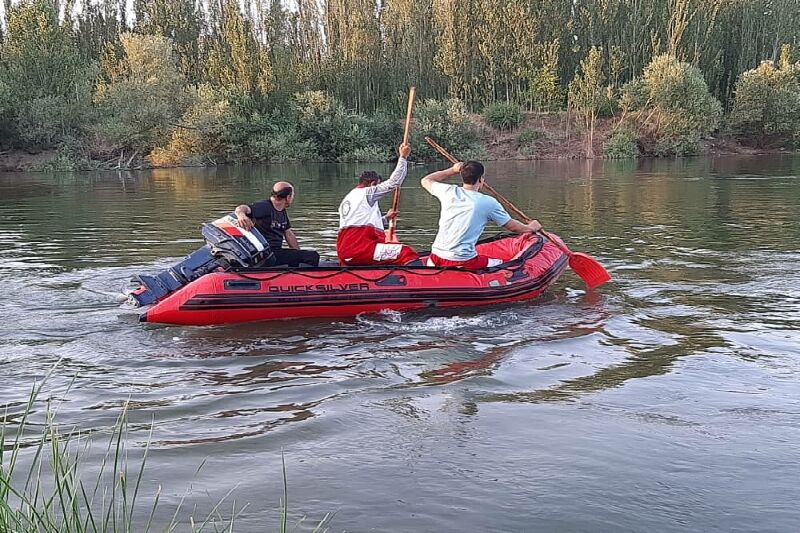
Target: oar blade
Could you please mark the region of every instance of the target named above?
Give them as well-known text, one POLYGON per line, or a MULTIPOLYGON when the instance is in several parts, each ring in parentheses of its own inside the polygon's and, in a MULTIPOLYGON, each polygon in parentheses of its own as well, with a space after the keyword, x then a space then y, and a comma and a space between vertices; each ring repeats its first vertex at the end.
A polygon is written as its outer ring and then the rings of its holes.
POLYGON ((569 266, 586 284, 590 290, 595 288, 609 281, 611 277, 607 270, 595 259, 587 254, 579 252, 574 252, 570 255, 569 262, 569 266))

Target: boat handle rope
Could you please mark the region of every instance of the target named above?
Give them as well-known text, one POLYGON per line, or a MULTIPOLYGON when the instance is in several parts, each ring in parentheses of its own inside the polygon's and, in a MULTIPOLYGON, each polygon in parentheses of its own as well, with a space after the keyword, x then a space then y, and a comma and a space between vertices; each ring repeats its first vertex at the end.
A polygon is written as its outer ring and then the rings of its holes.
MULTIPOLYGON (((271 281, 288 273, 296 274, 314 280, 323 280, 344 273, 349 273, 363 281, 375 283, 383 280, 392 275, 399 273, 408 274, 408 268, 393 268, 383 275, 376 278, 370 278, 363 275, 346 267, 320 276, 315 276, 303 271, 283 271, 275 273, 273 276, 264 278, 249 275, 240 271, 232 271, 232 273, 244 279, 255 281, 271 281)), ((508 270, 512 271, 517 269, 534 253, 540 251, 541 247, 535 250, 531 249, 536 245, 532 245, 525 249, 518 258, 508 262, 511 263, 517 263, 512 266, 499 266, 485 269, 485 272, 492 273, 501 270, 508 270)), ((413 274, 420 276, 435 276, 447 271, 463 271, 458 268, 451 268, 443 267, 435 269, 427 268, 423 271, 414 271, 413 274)))
MULTIPOLYGON (((299 271, 283 271, 276 273, 270 277, 257 277, 238 271, 230 272, 244 279, 255 281, 271 281, 288 273, 296 274, 314 280, 324 280, 345 273, 349 273, 363 281, 375 283, 383 280, 392 275, 409 273, 408 269, 391 269, 387 273, 376 278, 370 278, 361 274, 357 271, 345 268, 330 273, 319 276, 314 276, 307 272, 299 271)), ((439 268, 437 269, 430 269, 423 272, 413 271, 414 275, 430 277, 438 275, 446 271, 463 271, 462 269, 456 268, 439 268)), ((485 269, 486 272, 491 273, 500 270, 508 270, 512 271, 518 269, 520 265, 515 265, 512 267, 494 267, 491 269, 485 269)), ((513 261, 522 263, 522 257, 513 261)))
MULTIPOLYGON (((315 280, 323 280, 345 273, 349 273, 361 280, 367 282, 378 282, 383 280, 392 275, 399 273, 407 274, 409 270, 397 269, 392 269, 385 274, 375 278, 370 278, 361 274, 356 271, 344 268, 327 274, 319 276, 315 276, 303 271, 282 271, 270 277, 265 278, 257 277, 236 271, 231 272, 242 278, 254 281, 271 281, 288 273, 300 275, 307 278, 315 280)), ((438 275, 447 269, 442 268, 429 272, 414 272, 415 275, 428 276, 438 275)))

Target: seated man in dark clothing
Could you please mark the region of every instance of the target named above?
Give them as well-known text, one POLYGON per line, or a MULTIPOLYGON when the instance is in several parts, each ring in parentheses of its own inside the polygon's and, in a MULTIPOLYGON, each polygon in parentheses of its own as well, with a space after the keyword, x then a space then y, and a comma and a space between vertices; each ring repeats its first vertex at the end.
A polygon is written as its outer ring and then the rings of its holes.
POLYGON ((276 265, 285 265, 296 267, 301 263, 313 266, 318 266, 321 256, 314 250, 301 250, 292 229, 286 209, 292 204, 294 197, 294 188, 289 182, 279 182, 274 185, 269 199, 249 204, 240 205, 235 210, 239 225, 246 230, 256 227, 267 240, 276 260, 276 265), (281 248, 285 237, 288 248, 281 248))

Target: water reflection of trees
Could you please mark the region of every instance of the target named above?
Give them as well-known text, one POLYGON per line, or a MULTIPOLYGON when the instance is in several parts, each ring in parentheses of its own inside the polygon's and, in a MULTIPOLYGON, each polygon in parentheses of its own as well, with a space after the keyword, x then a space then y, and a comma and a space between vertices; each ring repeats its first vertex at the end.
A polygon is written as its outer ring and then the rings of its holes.
MULTIPOLYGON (((671 314, 659 305, 653 306, 641 301, 629 304, 640 310, 633 318, 637 326, 647 331, 665 335, 670 341, 659 340, 647 342, 640 339, 615 336, 606 329, 606 323, 613 313, 601 302, 586 301, 587 320, 562 326, 553 333, 536 337, 536 346, 544 346, 561 340, 584 337, 597 333, 603 334, 597 351, 606 351, 610 354, 619 349, 628 355, 620 362, 604 366, 591 374, 561 380, 554 385, 537 390, 506 392, 473 391, 461 399, 479 404, 486 402, 540 402, 573 400, 584 394, 595 393, 622 386, 628 381, 669 374, 680 359, 706 353, 730 345, 712 326, 704 324, 695 314, 671 314)), ((474 378, 492 376, 505 359, 529 345, 532 339, 521 338, 518 342, 490 347, 475 358, 450 361, 420 373, 416 385, 429 386, 447 385, 474 378)), ((547 371, 569 365, 566 361, 550 365, 539 370, 547 371)))
POLYGON ((622 362, 603 368, 590 375, 564 380, 554 387, 533 391, 523 391, 508 393, 491 393, 480 395, 480 402, 539 402, 572 400, 584 394, 598 392, 621 386, 631 380, 664 375, 670 372, 678 360, 685 357, 702 354, 716 348, 727 346, 727 342, 711 328, 697 324, 697 317, 682 316, 665 319, 654 319, 648 324, 651 329, 663 331, 677 338, 677 343, 642 348, 635 340, 610 338, 609 343, 621 347, 631 355, 622 362))
POLYGON ((582 316, 578 322, 564 322, 548 333, 540 333, 533 336, 524 335, 516 341, 487 348, 479 357, 466 360, 449 361, 436 368, 419 373, 417 384, 425 386, 436 385, 444 385, 475 377, 491 376, 503 360, 534 342, 539 345, 571 339, 577 339, 597 333, 604 333, 606 322, 611 316, 611 312, 600 297, 595 293, 590 293, 580 300, 582 316))
MULTIPOLYGON (((349 365, 328 365, 312 362, 271 359, 255 365, 249 366, 238 372, 206 370, 193 372, 192 382, 203 382, 213 387, 203 386, 201 396, 216 397, 212 404, 224 404, 220 410, 195 415, 181 422, 196 425, 201 417, 203 429, 201 436, 159 440, 156 445, 174 445, 221 442, 259 436, 288 424, 306 421, 317 416, 317 409, 324 402, 334 398, 337 394, 324 394, 320 397, 300 402, 284 402, 253 407, 243 407, 239 405, 253 402, 244 398, 254 393, 260 398, 257 403, 264 403, 264 387, 272 391, 314 383, 319 379, 348 369, 349 365), (218 432, 209 431, 217 419, 223 420, 218 432), (235 408, 226 406, 235 403, 235 408)), ((303 394, 306 398, 310 395, 307 390, 303 394)))
POLYGON ((260 436, 288 424, 305 421, 316 416, 313 410, 321 401, 298 404, 283 404, 272 407, 229 410, 221 411, 211 417, 225 419, 251 417, 266 413, 276 413, 288 415, 265 421, 255 422, 239 426, 226 421, 224 425, 226 431, 221 435, 213 435, 180 439, 166 439, 153 442, 157 446, 174 445, 197 444, 232 441, 247 438, 260 436))
POLYGON ((305 361, 289 361, 271 360, 259 364, 247 367, 242 372, 232 373, 224 371, 214 372, 204 372, 197 376, 204 381, 217 385, 242 385, 247 386, 290 382, 300 378, 309 378, 322 377, 329 373, 347 370, 353 365, 349 364, 341 365, 326 365, 305 361))
MULTIPOLYGON (((757 179, 772 176, 793 176, 800 163, 798 158, 729 158, 689 158, 673 160, 645 159, 637 161, 570 161, 492 162, 487 168, 495 187, 512 198, 525 211, 540 218, 550 228, 580 242, 594 235, 619 235, 641 226, 664 226, 666 238, 673 234, 712 248, 746 248, 759 242, 758 238, 742 229, 771 223, 776 215, 785 220, 796 220, 800 213, 800 187, 787 186, 785 179, 757 179), (776 200, 782 204, 779 210, 788 212, 773 213, 776 200), (755 178, 748 181, 729 179, 737 176, 755 178)), ((591 240, 598 253, 605 253, 610 247, 601 241, 591 240)))
MULTIPOLYGON (((800 239, 800 228, 792 222, 800 218, 800 189, 785 179, 730 180, 728 176, 791 176, 798 169, 800 158, 748 158, 645 160, 635 162, 583 161, 489 162, 486 169, 494 185, 524 210, 543 221, 547 227, 563 235, 574 247, 583 248, 601 257, 625 258, 621 249, 648 227, 659 229, 646 235, 635 253, 649 257, 668 257, 676 243, 713 249, 740 250, 763 244, 765 237, 772 246, 789 246, 788 242, 800 239), (780 226, 781 238, 756 229, 780 226)), ((303 244, 332 250, 337 223, 336 207, 361 170, 372 167, 387 175, 392 165, 336 165, 290 164, 204 168, 157 169, 151 171, 0 175, 1 206, 6 218, 2 225, 19 227, 22 242, 59 243, 59 249, 48 252, 68 267, 82 266, 107 258, 135 256, 145 261, 185 255, 199 239, 198 225, 243 202, 265 197, 274 181, 287 178, 298 186, 298 200, 291 213, 303 244)), ((418 177, 436 166, 412 167, 402 195, 400 235, 414 246, 427 248, 433 236, 438 203, 418 187, 418 177)))

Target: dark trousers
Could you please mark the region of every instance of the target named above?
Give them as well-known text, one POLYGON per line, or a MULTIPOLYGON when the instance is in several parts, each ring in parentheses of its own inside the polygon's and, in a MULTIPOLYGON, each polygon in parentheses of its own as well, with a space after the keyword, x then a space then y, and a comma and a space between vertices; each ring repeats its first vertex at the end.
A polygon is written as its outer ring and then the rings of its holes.
POLYGON ((319 265, 320 256, 316 251, 310 250, 299 250, 284 248, 273 250, 276 261, 275 266, 286 265, 293 267, 297 267, 301 263, 307 264, 315 267, 319 265))

